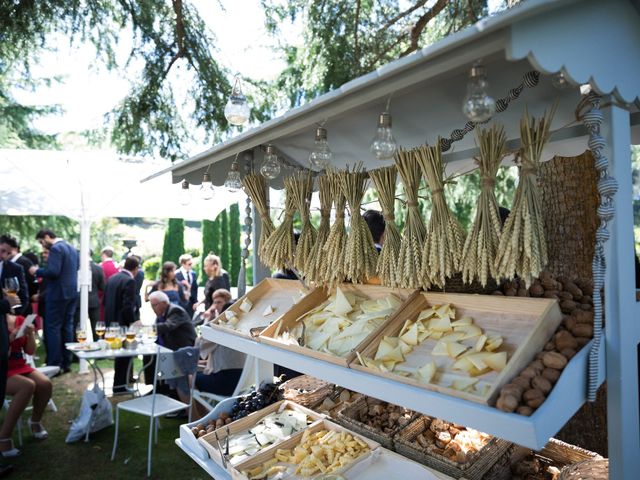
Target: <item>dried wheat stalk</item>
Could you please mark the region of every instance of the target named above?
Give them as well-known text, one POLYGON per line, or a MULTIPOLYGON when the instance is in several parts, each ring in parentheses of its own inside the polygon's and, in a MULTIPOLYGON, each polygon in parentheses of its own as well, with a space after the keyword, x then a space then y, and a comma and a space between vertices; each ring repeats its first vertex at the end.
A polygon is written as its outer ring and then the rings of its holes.
POLYGON ((330 186, 331 197, 335 206, 335 220, 331 228, 323 249, 322 259, 317 276, 318 283, 326 284, 331 286, 344 281, 345 275, 343 268, 343 256, 346 242, 345 213, 346 199, 342 191, 341 185, 340 172, 333 170, 328 170, 327 175, 330 186))
POLYGON ((499 208, 494 192, 496 176, 505 153, 506 135, 503 128, 494 126, 487 130, 478 130, 477 135, 477 142, 480 152, 480 157, 476 161, 479 167, 481 192, 479 196, 475 218, 470 233, 465 242, 462 258, 462 272, 464 282, 471 283, 477 279, 484 288, 489 278, 496 278, 495 260, 497 255, 501 232, 501 226, 499 208))
POLYGON ((376 264, 378 255, 368 226, 361 214, 360 209, 362 198, 365 192, 368 175, 361 165, 356 165, 350 173, 348 169, 340 175, 342 189, 350 208, 350 226, 344 252, 344 270, 346 279, 354 283, 362 283, 375 276, 376 264))
POLYGON ((421 178, 419 165, 415 157, 415 152, 399 149, 395 155, 396 168, 402 180, 406 197, 407 215, 405 227, 402 233, 396 273, 396 284, 401 287, 408 288, 420 288, 423 284, 420 274, 420 269, 422 258, 422 249, 426 234, 426 229, 418 208, 418 192, 421 178))
POLYGON ((548 261, 541 202, 537 184, 537 173, 543 148, 549 137, 549 131, 555 108, 549 113, 538 119, 530 118, 527 110, 520 124, 522 146, 521 151, 520 180, 515 194, 513 207, 505 223, 500 240, 498 254, 496 260, 496 268, 498 276, 510 279, 517 275, 524 280, 528 287, 531 283, 533 278, 538 276, 548 261))
POLYGON ((287 267, 287 263, 292 264, 294 251, 294 243, 293 220, 296 210, 296 205, 293 193, 295 186, 295 179, 291 177, 284 178, 285 192, 285 201, 284 220, 267 239, 264 245, 263 252, 263 263, 274 270, 282 269, 287 267))
POLYGON ((397 178, 397 169, 394 165, 373 170, 369 172, 378 193, 383 216, 385 221, 384 240, 377 262, 376 271, 383 285, 392 286, 397 286, 397 276, 398 257, 400 249, 401 240, 399 231, 395 221, 395 197, 397 178))
POLYGON ((324 255, 323 248, 329 235, 330 227, 330 218, 332 202, 331 183, 329 175, 323 175, 318 178, 318 189, 320 205, 320 212, 321 218, 314 245, 309 255, 308 267, 306 273, 306 278, 317 283, 321 283, 321 279, 319 275, 321 268, 324 255))
POLYGON ((267 184, 264 177, 260 174, 252 173, 245 176, 242 180, 245 193, 249 196, 254 205, 261 220, 261 230, 257 250, 260 258, 264 264, 263 255, 263 251, 266 241, 275 230, 275 227, 270 217, 269 198, 269 192, 267 184))
POLYGON ((427 234, 423 249, 422 258, 421 275, 425 288, 432 284, 444 288, 446 279, 459 271, 464 243, 464 233, 460 224, 447 205, 444 193, 444 168, 442 160, 440 145, 440 139, 432 146, 419 147, 416 154, 432 196, 432 208, 430 220, 427 229, 427 234))
POLYGON ((310 203, 313 190, 313 178, 310 172, 299 172, 294 175, 294 179, 291 192, 299 212, 302 226, 300 236, 294 254, 294 267, 305 277, 308 268, 310 253, 316 238, 316 231, 310 220, 310 203))

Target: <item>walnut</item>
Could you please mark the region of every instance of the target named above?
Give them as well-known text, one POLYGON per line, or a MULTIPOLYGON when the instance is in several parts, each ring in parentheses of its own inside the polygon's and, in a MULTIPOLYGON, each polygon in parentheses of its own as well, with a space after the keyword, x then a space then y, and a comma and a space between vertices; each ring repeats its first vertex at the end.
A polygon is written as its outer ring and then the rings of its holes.
POLYGON ((559 353, 555 352, 547 352, 544 356, 542 361, 545 367, 558 369, 559 370, 563 369, 567 365, 567 360, 564 356, 559 353))
POLYGON ((532 387, 541 391, 546 395, 550 392, 552 388, 552 384, 549 379, 542 376, 537 376, 532 379, 532 387))
POLYGON ((547 379, 553 384, 555 384, 560 376, 561 375, 561 371, 557 369, 549 368, 545 368, 542 373, 542 376, 547 379))
POLYGON ((565 349, 571 349, 575 350, 578 344, 574 336, 570 332, 566 331, 561 331, 556 334, 554 338, 557 350, 561 351, 565 349))
POLYGON ((523 397, 524 402, 525 401, 526 405, 534 409, 539 407, 545 400, 545 396, 543 392, 538 389, 534 388, 524 392, 523 397))

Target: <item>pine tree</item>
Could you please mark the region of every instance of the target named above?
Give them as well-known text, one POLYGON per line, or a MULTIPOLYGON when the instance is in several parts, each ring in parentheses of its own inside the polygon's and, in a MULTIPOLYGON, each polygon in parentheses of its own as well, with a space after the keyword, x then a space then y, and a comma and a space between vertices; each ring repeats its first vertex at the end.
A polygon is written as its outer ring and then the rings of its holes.
POLYGON ((178 265, 180 255, 184 254, 184 219, 170 218, 168 224, 164 240, 162 256, 162 262, 171 261, 178 265))
POLYGON ((220 228, 220 249, 218 254, 221 260, 222 266, 225 270, 229 271, 230 267, 230 242, 228 214, 226 210, 224 210, 219 214, 220 228))
POLYGON ((230 273, 232 285, 237 285, 238 277, 241 265, 241 231, 239 206, 237 203, 230 206, 229 211, 229 229, 230 251, 230 273))
POLYGON ((205 219, 202 222, 201 230, 202 234, 202 251, 198 274, 200 279, 206 278, 206 275, 204 271, 204 260, 209 253, 210 252, 216 252, 218 249, 219 232, 216 236, 215 227, 215 221, 205 219))

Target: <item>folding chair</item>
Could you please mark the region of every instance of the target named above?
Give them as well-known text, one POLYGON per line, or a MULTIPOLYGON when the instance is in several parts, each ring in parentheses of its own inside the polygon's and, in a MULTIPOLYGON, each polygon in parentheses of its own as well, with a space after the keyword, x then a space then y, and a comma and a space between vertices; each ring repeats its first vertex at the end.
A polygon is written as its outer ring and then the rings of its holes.
MULTIPOLYGON (((152 440, 155 431, 155 444, 158 440, 158 418, 188 408, 189 412, 189 422, 191 417, 191 406, 187 404, 156 392, 158 378, 166 380, 182 377, 188 375, 177 366, 174 358, 175 352, 158 353, 155 369, 152 394, 117 403, 116 411, 115 434, 111 460, 114 460, 118 442, 119 422, 119 415, 122 410, 150 417, 148 447, 147 474, 148 478, 151 472, 152 440)), ((193 381, 190 386, 190 394, 193 392, 193 381)))
MULTIPOLYGON (((47 365, 39 367, 36 366, 33 356, 29 355, 25 355, 25 357, 27 364, 34 368, 42 374, 51 379, 59 373, 61 368, 58 366, 51 366, 47 365)), ((52 397, 47 405, 54 413, 58 411, 57 407, 54 402, 52 397)))

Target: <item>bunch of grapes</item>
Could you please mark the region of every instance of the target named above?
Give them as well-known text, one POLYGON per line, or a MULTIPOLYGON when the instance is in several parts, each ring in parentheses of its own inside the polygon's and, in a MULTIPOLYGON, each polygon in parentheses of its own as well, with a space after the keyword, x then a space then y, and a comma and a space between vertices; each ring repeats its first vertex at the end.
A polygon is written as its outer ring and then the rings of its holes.
POLYGON ((276 385, 271 382, 260 387, 260 390, 255 390, 237 400, 233 406, 231 414, 233 421, 244 417, 254 412, 262 409, 280 400, 280 394, 276 385))

